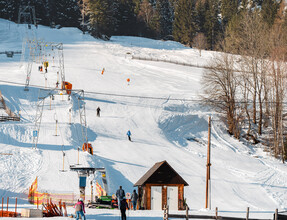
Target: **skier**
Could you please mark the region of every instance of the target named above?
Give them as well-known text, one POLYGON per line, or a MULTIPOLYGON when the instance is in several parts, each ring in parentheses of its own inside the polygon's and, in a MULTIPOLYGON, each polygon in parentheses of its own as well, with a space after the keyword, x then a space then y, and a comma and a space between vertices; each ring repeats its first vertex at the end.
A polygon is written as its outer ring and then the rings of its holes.
POLYGON ((79 215, 81 215, 81 218, 85 220, 86 220, 85 216, 84 212, 85 213, 84 203, 82 198, 81 198, 79 199, 78 200, 78 201, 75 205, 74 207, 76 212, 76 220, 80 219, 79 218, 79 215))
POLYGON ((120 204, 121 216, 121 220, 126 220, 126 209, 130 209, 128 207, 127 201, 126 203, 126 199, 124 196, 120 204))
POLYGON ((122 188, 122 186, 119 186, 119 188, 116 193, 116 194, 118 201, 118 207, 120 210, 121 202, 125 196, 125 192, 122 188))
POLYGON ((127 135, 130 142, 131 140, 131 133, 129 129, 127 132, 127 135))
POLYGON ((133 190, 133 192, 131 196, 131 200, 133 205, 133 210, 136 210, 137 203, 138 195, 136 192, 136 190, 133 190))
POLYGON ((99 106, 97 109, 97 116, 100 117, 100 112, 101 110, 99 106))

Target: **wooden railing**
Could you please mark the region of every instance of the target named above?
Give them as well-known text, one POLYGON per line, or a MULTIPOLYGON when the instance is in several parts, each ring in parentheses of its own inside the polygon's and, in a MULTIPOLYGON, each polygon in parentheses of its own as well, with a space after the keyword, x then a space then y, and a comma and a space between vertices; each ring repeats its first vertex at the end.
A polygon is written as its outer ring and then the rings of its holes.
POLYGON ((0 116, 0 122, 7 121, 20 121, 20 117, 16 116, 17 117, 5 116, 0 116))
MULTIPOLYGON (((268 220, 266 219, 261 218, 259 219, 253 218, 249 218, 249 208, 247 208, 246 215, 246 217, 244 218, 240 217, 220 216, 218 214, 218 208, 216 208, 215 215, 193 215, 189 214, 189 211, 187 206, 186 209, 186 213, 184 214, 171 214, 170 215, 168 206, 164 206, 164 209, 163 220, 168 220, 169 218, 174 219, 174 218, 183 219, 187 219, 185 220, 192 219, 209 219, 228 220, 268 220)), ((286 220, 287 218, 287 216, 286 215, 278 214, 278 209, 276 209, 274 213, 273 218, 275 220, 286 220)))

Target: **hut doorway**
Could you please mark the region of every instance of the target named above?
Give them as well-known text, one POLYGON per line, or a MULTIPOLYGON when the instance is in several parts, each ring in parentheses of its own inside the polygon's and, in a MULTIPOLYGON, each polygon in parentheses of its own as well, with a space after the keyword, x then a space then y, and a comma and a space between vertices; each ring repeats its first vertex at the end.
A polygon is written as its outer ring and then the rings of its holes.
POLYGON ((160 186, 152 186, 151 189, 151 210, 162 210, 162 187, 160 186))
POLYGON ((172 187, 167 187, 167 204, 170 210, 178 210, 178 187, 174 186, 172 187))

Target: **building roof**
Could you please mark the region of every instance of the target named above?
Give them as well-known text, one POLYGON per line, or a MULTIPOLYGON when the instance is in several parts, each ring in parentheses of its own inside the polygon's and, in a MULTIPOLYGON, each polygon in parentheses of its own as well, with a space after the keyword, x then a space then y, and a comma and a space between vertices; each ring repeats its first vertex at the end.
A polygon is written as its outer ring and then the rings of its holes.
POLYGON ((135 186, 141 186, 147 184, 184 184, 184 186, 188 186, 189 185, 166 161, 162 161, 162 162, 155 163, 154 166, 149 169, 134 185, 135 186))

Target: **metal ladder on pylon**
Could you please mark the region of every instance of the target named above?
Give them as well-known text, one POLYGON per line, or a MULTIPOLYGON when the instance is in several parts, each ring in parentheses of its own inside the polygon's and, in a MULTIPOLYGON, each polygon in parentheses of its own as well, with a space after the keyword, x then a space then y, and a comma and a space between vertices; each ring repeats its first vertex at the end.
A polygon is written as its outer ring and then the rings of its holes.
POLYGON ((44 103, 46 98, 54 94, 55 90, 50 90, 40 89, 39 92, 37 104, 37 107, 35 120, 35 124, 33 132, 33 148, 37 149, 37 144, 38 142, 40 129, 43 112, 44 103))

